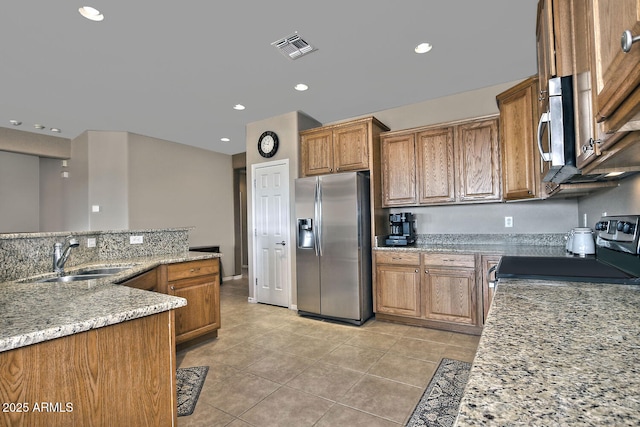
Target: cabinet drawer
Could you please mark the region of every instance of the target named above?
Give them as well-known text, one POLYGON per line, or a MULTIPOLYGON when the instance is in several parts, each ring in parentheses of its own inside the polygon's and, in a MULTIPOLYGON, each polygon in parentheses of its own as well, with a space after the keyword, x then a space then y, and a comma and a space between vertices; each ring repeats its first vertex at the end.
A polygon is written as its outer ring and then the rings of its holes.
POLYGON ((167 265, 167 280, 172 281, 220 273, 219 272, 219 260, 216 257, 215 259, 192 261, 167 265))
POLYGON ((454 254, 432 253, 426 253, 422 255, 424 265, 437 266, 455 267, 464 268, 475 268, 475 256, 470 254, 454 254))
POLYGON ((381 264, 391 264, 410 265, 414 265, 418 266, 420 264, 419 253, 393 252, 377 252, 376 255, 376 263, 381 264))

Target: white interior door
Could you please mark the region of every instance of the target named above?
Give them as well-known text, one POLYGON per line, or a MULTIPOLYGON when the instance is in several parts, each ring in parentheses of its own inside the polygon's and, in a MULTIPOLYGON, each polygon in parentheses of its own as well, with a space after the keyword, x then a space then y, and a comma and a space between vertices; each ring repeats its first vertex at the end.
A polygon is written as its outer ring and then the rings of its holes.
POLYGON ((255 261, 256 297, 257 302, 289 307, 290 289, 290 266, 291 251, 289 243, 290 225, 289 211, 290 207, 289 198, 289 183, 288 162, 279 161, 256 165, 253 172, 254 182, 253 202, 254 210, 254 223, 255 231, 254 235, 255 261))

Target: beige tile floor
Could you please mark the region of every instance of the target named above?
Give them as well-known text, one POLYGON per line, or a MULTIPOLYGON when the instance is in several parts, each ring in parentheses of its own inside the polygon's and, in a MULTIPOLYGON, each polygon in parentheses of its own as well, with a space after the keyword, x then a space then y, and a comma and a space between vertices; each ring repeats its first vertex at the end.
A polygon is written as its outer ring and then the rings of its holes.
POLYGON ((277 426, 295 427, 362 426, 372 427, 404 425, 429 382, 441 358, 445 357, 472 362, 480 337, 371 320, 359 328, 299 317, 294 311, 284 308, 247 302, 248 293, 247 278, 225 282, 221 287, 221 309, 222 327, 217 338, 179 352, 176 359, 179 367, 208 365, 210 369, 193 415, 178 418, 178 426, 227 426, 231 427, 252 426, 260 427, 277 426))

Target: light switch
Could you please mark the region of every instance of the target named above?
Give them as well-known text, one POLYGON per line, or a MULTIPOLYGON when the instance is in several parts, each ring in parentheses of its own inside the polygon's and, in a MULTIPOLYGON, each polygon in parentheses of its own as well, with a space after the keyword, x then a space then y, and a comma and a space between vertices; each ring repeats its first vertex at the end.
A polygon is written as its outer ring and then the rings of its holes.
POLYGON ((92 212, 100 212, 100 206, 98 205, 92 205, 92 212))

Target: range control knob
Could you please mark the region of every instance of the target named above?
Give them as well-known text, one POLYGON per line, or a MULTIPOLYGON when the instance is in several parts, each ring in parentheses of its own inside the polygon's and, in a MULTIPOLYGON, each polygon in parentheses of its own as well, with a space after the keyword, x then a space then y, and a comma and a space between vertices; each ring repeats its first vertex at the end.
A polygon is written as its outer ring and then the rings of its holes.
POLYGON ((632 223, 628 222, 626 222, 623 227, 622 232, 626 234, 633 234, 635 231, 635 227, 632 223))
POLYGON ((600 231, 605 231, 607 230, 608 222, 606 221, 600 221, 595 224, 595 230, 600 231))
POLYGON ((625 223, 626 222, 620 221, 618 222, 617 223, 616 229, 619 231, 622 231, 624 227, 625 223))

